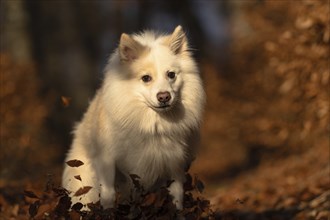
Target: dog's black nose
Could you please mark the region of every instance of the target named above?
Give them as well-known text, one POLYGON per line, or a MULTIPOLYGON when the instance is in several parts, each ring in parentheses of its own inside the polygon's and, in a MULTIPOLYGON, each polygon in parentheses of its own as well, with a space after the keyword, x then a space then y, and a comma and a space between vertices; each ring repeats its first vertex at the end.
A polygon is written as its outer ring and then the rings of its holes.
POLYGON ((170 101, 171 97, 170 93, 166 91, 167 92, 161 92, 157 93, 157 98, 159 102, 165 103, 169 101, 170 101))

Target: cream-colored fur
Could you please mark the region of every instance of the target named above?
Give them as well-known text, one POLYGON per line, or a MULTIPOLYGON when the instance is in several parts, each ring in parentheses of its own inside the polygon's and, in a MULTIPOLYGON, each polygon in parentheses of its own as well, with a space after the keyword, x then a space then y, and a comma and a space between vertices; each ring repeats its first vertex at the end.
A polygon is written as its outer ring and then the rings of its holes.
POLYGON ((105 71, 105 79, 103 84, 92 101, 82 120, 77 126, 74 132, 74 140, 65 161, 76 159, 82 161, 84 165, 77 167, 71 167, 65 164, 62 185, 70 191, 73 203, 78 202, 87 203, 100 201, 104 207, 112 207, 116 191, 120 192, 121 198, 125 200, 130 194, 133 187, 128 174, 136 174, 141 178, 141 182, 146 190, 154 190, 168 180, 175 180, 170 186, 169 190, 178 209, 182 209, 184 174, 193 159, 199 136, 199 129, 205 98, 204 92, 198 69, 189 51, 186 36, 179 25, 171 35, 157 35, 156 33, 147 31, 137 35, 122 34, 118 48, 111 57, 105 71), (168 92, 172 98, 165 104, 156 99, 159 92, 168 92), (92 188, 89 192, 81 196, 74 196, 75 191, 84 186, 91 186, 92 188), (141 79, 146 75, 150 76, 152 80, 145 82, 141 79), (175 77, 170 79, 169 72, 175 72, 175 77), (76 174, 81 176, 81 181, 75 178, 76 174))

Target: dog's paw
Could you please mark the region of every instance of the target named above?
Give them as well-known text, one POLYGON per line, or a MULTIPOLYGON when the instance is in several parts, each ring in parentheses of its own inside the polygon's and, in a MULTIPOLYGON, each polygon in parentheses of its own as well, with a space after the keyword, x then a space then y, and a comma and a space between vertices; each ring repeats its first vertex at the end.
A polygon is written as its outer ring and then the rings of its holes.
POLYGON ((115 198, 115 192, 114 188, 102 188, 101 191, 101 195, 100 202, 104 209, 105 208, 109 208, 113 207, 115 198))

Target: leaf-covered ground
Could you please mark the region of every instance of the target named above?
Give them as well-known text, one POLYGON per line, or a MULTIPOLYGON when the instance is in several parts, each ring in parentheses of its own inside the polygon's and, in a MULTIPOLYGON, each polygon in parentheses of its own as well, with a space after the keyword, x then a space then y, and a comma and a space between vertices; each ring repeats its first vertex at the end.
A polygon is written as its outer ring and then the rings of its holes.
MULTIPOLYGON (((140 184, 139 177, 135 175, 131 175, 134 186, 135 197, 121 203, 116 202, 113 208, 104 209, 99 203, 87 205, 89 210, 84 209, 84 205, 80 203, 72 204, 68 191, 61 187, 55 187, 50 179, 43 191, 37 190, 33 191, 29 190, 24 190, 25 204, 21 209, 25 210, 14 217, 23 219, 29 216, 34 219, 176 219, 182 217, 185 219, 215 219, 215 214, 210 208, 210 204, 208 200, 202 198, 200 194, 203 190, 203 183, 196 177, 193 178, 187 173, 187 180, 184 186, 185 191, 183 209, 182 211, 178 211, 172 201, 172 199, 167 188, 171 183, 154 192, 146 192, 140 184)), ((86 186, 78 190, 74 196, 80 196, 88 193, 90 187, 86 186)), ((121 195, 117 194, 117 198, 121 195)))

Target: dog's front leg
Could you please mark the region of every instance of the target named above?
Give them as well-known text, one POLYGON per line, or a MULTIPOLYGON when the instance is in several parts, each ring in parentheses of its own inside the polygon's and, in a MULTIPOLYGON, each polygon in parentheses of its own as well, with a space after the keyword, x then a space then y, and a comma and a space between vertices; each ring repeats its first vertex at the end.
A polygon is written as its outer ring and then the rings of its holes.
POLYGON ((182 175, 174 177, 173 179, 174 181, 169 187, 169 191, 170 193, 173 197, 173 202, 178 210, 182 210, 183 206, 183 198, 184 194, 183 185, 185 179, 184 174, 183 172, 182 175))
POLYGON ((100 183, 100 201, 101 205, 105 208, 108 208, 113 207, 115 200, 115 189, 114 185, 115 181, 115 164, 112 162, 104 162, 102 163, 96 164, 99 179, 100 183))

